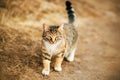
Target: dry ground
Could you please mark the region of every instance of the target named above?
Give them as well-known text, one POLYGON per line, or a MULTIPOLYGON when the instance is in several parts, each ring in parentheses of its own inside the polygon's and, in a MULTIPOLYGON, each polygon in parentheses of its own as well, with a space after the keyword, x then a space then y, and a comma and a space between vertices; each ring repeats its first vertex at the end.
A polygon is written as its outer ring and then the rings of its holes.
POLYGON ((71 0, 75 9, 76 15, 76 22, 75 24, 79 34, 78 48, 77 49, 75 57, 75 61, 70 63, 66 61, 64 61, 62 65, 64 71, 60 72, 56 72, 51 68, 51 72, 50 76, 42 76, 41 73, 42 67, 40 55, 40 45, 42 26, 43 23, 50 24, 60 24, 64 22, 67 22, 67 15, 65 10, 65 6, 64 4, 65 0, 1 0, 0 3, 0 58, 0 80, 120 80, 120 42, 119 44, 120 38, 120 1, 118 0, 71 0))

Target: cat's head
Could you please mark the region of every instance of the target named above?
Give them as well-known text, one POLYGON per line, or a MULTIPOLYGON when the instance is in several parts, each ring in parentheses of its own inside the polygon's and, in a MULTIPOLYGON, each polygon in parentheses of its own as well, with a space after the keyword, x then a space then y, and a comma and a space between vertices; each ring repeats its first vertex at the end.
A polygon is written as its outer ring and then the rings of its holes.
POLYGON ((51 44, 54 44, 62 40, 64 36, 63 29, 63 25, 59 26, 46 26, 44 23, 43 26, 43 30, 42 39, 47 42, 51 44))

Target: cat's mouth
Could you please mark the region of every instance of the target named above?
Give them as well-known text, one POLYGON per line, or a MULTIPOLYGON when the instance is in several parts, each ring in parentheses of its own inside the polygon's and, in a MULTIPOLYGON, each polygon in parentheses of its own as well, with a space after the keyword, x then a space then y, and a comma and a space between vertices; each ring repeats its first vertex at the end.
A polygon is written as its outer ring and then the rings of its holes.
POLYGON ((50 44, 55 44, 57 42, 55 41, 50 41, 50 44))
POLYGON ((43 41, 48 43, 52 45, 53 44, 61 43, 62 40, 57 41, 53 41, 49 40, 50 41, 43 40, 43 41))
POLYGON ((49 41, 50 44, 56 44, 62 41, 60 40, 58 41, 49 41))

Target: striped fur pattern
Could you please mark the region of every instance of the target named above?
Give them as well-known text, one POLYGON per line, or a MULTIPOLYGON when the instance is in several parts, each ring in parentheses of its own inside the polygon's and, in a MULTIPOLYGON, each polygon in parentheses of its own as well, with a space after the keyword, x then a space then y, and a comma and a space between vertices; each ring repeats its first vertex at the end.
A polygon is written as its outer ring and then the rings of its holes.
POLYGON ((43 27, 42 42, 41 50, 42 52, 43 67, 42 74, 45 75, 49 75, 50 71, 50 66, 51 58, 53 57, 55 59, 54 68, 55 71, 61 71, 62 69, 61 65, 64 58, 65 58, 69 61, 73 61, 74 59, 75 52, 76 48, 76 46, 78 35, 73 24, 74 20, 74 14, 72 13, 75 13, 70 11, 72 11, 71 8, 72 10, 71 4, 68 0, 66 3, 68 15, 69 15, 69 23, 66 23, 59 26, 48 26, 44 24, 43 27))
POLYGON ((71 5, 71 2, 70 1, 66 1, 66 9, 68 14, 69 22, 69 23, 73 23, 75 21, 75 17, 74 10, 71 5))

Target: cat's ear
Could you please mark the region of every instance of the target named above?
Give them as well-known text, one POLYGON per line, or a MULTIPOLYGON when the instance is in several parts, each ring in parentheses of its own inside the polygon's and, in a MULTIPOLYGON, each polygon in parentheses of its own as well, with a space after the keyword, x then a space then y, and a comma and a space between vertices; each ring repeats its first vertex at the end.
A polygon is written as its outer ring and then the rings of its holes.
POLYGON ((59 26, 59 30, 63 30, 64 26, 64 24, 62 24, 59 26))
POLYGON ((43 25, 43 31, 46 31, 47 29, 47 27, 45 23, 43 25))

